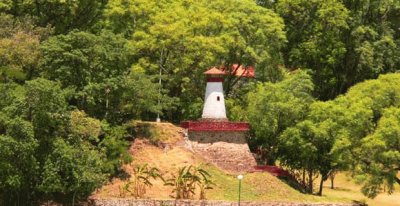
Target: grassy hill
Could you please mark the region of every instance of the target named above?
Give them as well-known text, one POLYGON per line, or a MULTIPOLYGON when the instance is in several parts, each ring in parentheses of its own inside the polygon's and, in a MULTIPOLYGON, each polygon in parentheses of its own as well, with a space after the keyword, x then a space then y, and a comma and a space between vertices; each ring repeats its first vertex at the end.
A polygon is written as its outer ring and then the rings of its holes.
MULTIPOLYGON (((211 175, 216 185, 213 189, 207 191, 207 199, 236 201, 238 197, 238 181, 235 174, 230 174, 208 163, 203 159, 192 152, 188 147, 183 138, 183 131, 181 128, 168 123, 141 123, 133 122, 131 126, 135 127, 136 135, 140 137, 135 140, 129 149, 134 159, 132 163, 123 167, 127 174, 132 173, 132 169, 137 165, 147 163, 151 166, 159 168, 165 177, 171 176, 171 174, 176 172, 179 167, 190 165, 202 165, 211 175)), ((286 183, 268 173, 255 172, 253 173, 244 174, 242 185, 241 199, 245 201, 274 201, 297 202, 349 202, 356 201, 368 203, 370 205, 386 205, 391 206, 400 205, 400 193, 398 192, 391 195, 381 194, 376 199, 371 200, 363 196, 360 191, 360 187, 347 178, 346 174, 339 174, 335 181, 335 189, 329 189, 327 182, 322 197, 303 194, 287 185, 286 183)), ((93 196, 99 198, 121 198, 130 197, 130 194, 121 194, 121 187, 125 185, 129 180, 116 178, 107 185, 96 192, 93 196)), ((162 181, 155 181, 152 188, 147 189, 146 198, 159 199, 171 199, 170 195, 172 190, 171 186, 164 186, 162 181)))

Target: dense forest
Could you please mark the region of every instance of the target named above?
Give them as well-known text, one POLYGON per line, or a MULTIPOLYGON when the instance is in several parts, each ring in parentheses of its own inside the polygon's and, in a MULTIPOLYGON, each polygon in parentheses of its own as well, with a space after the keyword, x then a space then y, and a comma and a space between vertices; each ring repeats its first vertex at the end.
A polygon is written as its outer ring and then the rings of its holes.
MULTIPOLYGON (((355 179, 364 185, 363 193, 374 198, 385 186, 389 194, 400 181, 398 174, 400 170, 400 74, 395 74, 400 68, 400 0, 213 0, 0 0, 0 205, 35 205, 44 200, 75 202, 86 197, 113 177, 120 175, 120 166, 133 158, 126 151, 133 137, 126 129, 126 122, 133 120, 155 120, 158 114, 162 120, 177 123, 183 120, 199 118, 202 109, 205 79, 203 72, 213 66, 235 69, 233 65, 254 66, 256 74, 254 79, 239 78, 234 75, 226 76, 224 86, 230 120, 250 121, 252 128, 249 143, 252 149, 261 153, 264 164, 278 164, 302 175, 309 193, 313 192, 313 181, 316 174, 322 177, 321 183, 339 171, 351 171, 355 179)), ((322 194, 322 185, 317 193, 322 194)))

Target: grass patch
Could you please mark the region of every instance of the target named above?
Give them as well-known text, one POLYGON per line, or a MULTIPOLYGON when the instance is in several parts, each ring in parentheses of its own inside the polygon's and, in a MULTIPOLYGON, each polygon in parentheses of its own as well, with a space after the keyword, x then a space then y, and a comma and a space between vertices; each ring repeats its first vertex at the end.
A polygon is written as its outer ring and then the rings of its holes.
MULTIPOLYGON (((267 173, 255 172, 257 173, 250 173, 244 174, 244 179, 242 180, 241 197, 241 201, 272 201, 295 202, 351 202, 351 199, 331 196, 325 196, 319 197, 319 196, 303 194, 292 188, 279 179, 267 173)), ((216 185, 212 190, 207 191, 207 198, 210 199, 217 200, 238 201, 238 180, 236 175, 227 174, 214 166, 210 165, 206 165, 204 168, 209 172, 216 185)))

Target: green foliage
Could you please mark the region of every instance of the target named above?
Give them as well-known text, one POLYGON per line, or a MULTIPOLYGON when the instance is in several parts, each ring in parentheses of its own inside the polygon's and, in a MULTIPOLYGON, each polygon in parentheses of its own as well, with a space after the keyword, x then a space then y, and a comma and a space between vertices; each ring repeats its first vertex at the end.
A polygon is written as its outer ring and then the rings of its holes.
POLYGON ((42 49, 44 57, 42 64, 43 71, 43 75, 50 79, 60 81, 64 87, 73 87, 78 91, 82 91, 90 84, 102 82, 105 79, 119 76, 126 73, 128 68, 127 54, 125 47, 125 39, 111 33, 105 32, 98 36, 87 32, 74 31, 64 35, 60 35, 50 38, 42 44, 42 49))
POLYGON ((102 129, 105 134, 103 140, 99 144, 100 149, 105 153, 106 157, 104 164, 104 171, 105 171, 111 174, 120 174, 121 170, 120 166, 124 163, 126 164, 131 162, 132 158, 128 150, 129 146, 129 142, 125 140, 126 132, 125 128, 121 126, 111 127, 108 124, 104 123, 102 125, 102 129))
POLYGON ((0 11, 4 11, 17 17, 32 16, 37 24, 45 27, 49 25, 54 26, 56 33, 66 33, 74 29, 81 29, 83 30, 90 29, 99 19, 108 0, 78 0, 74 1, 56 0, 30 1, 32 0, 22 0, 20 1, 13 1, 13 3, 6 1, 4 3, 0 3, 0 11))
MULTIPOLYGON (((113 123, 118 122, 122 122, 128 118, 139 118, 149 113, 154 113, 162 110, 157 104, 159 95, 158 90, 158 85, 153 83, 152 78, 136 68, 129 69, 128 52, 126 48, 126 40, 120 36, 107 32, 97 35, 92 34, 85 32, 74 31, 66 35, 60 35, 49 39, 41 46, 45 57, 42 62, 43 74, 47 78, 61 82, 63 87, 70 89, 70 102, 90 115, 102 119, 106 119, 113 123)), ((161 97, 163 101, 162 107, 171 107, 170 98, 166 97, 161 97)))
POLYGON ((173 174, 172 178, 166 180, 165 185, 173 186, 174 188, 172 192, 176 194, 171 196, 177 199, 193 199, 195 195, 196 187, 199 187, 200 191, 200 199, 205 199, 205 190, 212 189, 213 182, 210 178, 210 174, 199 166, 197 167, 189 166, 185 166, 178 169, 178 174, 173 174))
MULTIPOLYGON (((105 13, 106 23, 113 31, 120 32, 130 38, 130 46, 136 60, 135 67, 140 68, 150 74, 158 74, 162 69, 162 87, 168 90, 170 96, 178 98, 179 106, 184 109, 171 114, 175 119, 192 117, 191 104, 197 104, 196 98, 203 96, 203 90, 199 85, 203 83, 204 76, 203 71, 213 65, 224 65, 228 68, 235 63, 246 65, 260 65, 260 73, 264 67, 276 65, 279 60, 279 53, 274 52, 274 49, 279 49, 285 39, 282 21, 277 15, 270 10, 259 7, 253 2, 248 0, 239 2, 223 1, 192 1, 188 2, 174 1, 116 1, 110 2, 105 13)), ((228 94, 235 82, 235 78, 228 77, 226 90, 228 94)))
POLYGON ((144 138, 148 140, 149 140, 149 142, 155 145, 157 145, 164 139, 161 139, 161 134, 159 130, 156 125, 148 122, 134 121, 132 121, 127 124, 128 130, 130 130, 132 135, 136 137, 144 138))
POLYGON ((95 141, 99 141, 97 138, 99 137, 101 130, 101 122, 98 120, 93 118, 87 117, 87 115, 82 111, 76 110, 71 112, 70 117, 70 125, 71 135, 75 136, 81 139, 95 141))
POLYGON ((1 204, 10 205, 26 205, 38 200, 51 199, 65 203, 73 203, 80 199, 85 198, 104 183, 110 175, 116 175, 122 163, 129 162, 130 156, 127 150, 128 144, 124 138, 124 128, 102 127, 100 121, 86 116, 84 112, 75 110, 69 113, 66 100, 65 91, 61 89, 60 84, 42 78, 38 78, 27 82, 22 86, 12 83, 0 84, 0 88, 2 97, 0 101, 0 140, 1 146, 0 159, 0 188, 1 204))
POLYGON ((0 123, 2 130, 0 137, 0 192, 4 199, 2 200, 5 205, 12 204, 14 199, 19 199, 27 201, 30 201, 35 192, 31 190, 39 174, 39 163, 35 154, 38 146, 38 142, 34 137, 33 127, 31 123, 18 118, 5 120, 3 115, 0 123))
POLYGON ((277 157, 277 149, 280 139, 279 137, 286 128, 293 126, 298 122, 305 118, 310 104, 313 100, 311 94, 313 90, 313 85, 309 75, 304 71, 298 71, 288 75, 288 77, 282 81, 277 83, 270 83, 258 84, 255 89, 248 94, 247 100, 248 104, 246 108, 247 119, 252 126, 252 131, 254 134, 254 142, 263 153, 262 160, 269 164, 274 164, 277 157))
MULTIPOLYGON (((12 80, 21 81, 28 79, 29 80, 38 75, 38 66, 41 58, 40 45, 42 39, 46 38, 49 33, 51 32, 49 28, 36 27, 30 18, 14 19, 11 15, 0 14, 0 82, 7 82, 12 80)), ((0 9, 1 11, 1 4, 0 9)))
MULTIPOLYGON (((318 150, 317 161, 314 166, 319 167, 319 172, 323 178, 328 174, 338 170, 351 169, 358 180, 364 182, 363 192, 370 197, 374 197, 380 192, 382 192, 382 185, 386 185, 389 193, 393 192, 394 184, 399 183, 397 175, 398 171, 397 159, 399 150, 396 139, 385 139, 382 135, 382 131, 386 134, 396 134, 396 128, 397 120, 391 117, 396 117, 397 109, 399 106, 399 74, 390 74, 381 76, 376 80, 371 80, 360 83, 351 88, 345 96, 341 96, 332 101, 326 102, 317 102, 311 105, 309 114, 307 118, 313 126, 306 129, 309 133, 297 133, 298 138, 303 139, 307 137, 307 134, 314 134, 315 138, 319 135, 325 139, 317 144, 310 140, 303 142, 296 142, 296 136, 293 132, 298 126, 286 130, 286 138, 290 141, 281 141, 285 144, 280 148, 287 148, 279 154, 285 160, 282 162, 296 168, 303 168, 306 164, 302 163, 305 157, 298 158, 298 154, 302 154, 300 149, 295 148, 293 142, 297 145, 317 145, 317 149, 323 145, 326 149, 322 151, 318 150), (325 161, 319 161, 322 157, 325 161)), ((309 150, 308 154, 313 154, 309 150)))
POLYGON ((31 120, 35 130, 35 135, 39 135, 37 136, 43 138, 50 136, 54 136, 61 135, 64 131, 63 127, 66 123, 66 117, 64 116, 67 108, 67 104, 64 93, 61 89, 59 84, 42 78, 38 78, 30 81, 25 84, 26 92, 25 102, 26 110, 26 117, 30 122, 31 120))
MULTIPOLYGON (((186 119, 196 119, 200 116, 203 100, 204 70, 212 66, 230 67, 234 64, 256 67, 256 79, 249 80, 231 75, 226 76, 224 84, 230 120, 250 121, 252 128, 251 149, 261 151, 263 161, 273 164, 278 157, 288 167, 301 172, 308 170, 310 182, 319 173, 324 179, 339 170, 352 169, 357 177, 365 183, 364 193, 371 197, 377 196, 383 184, 392 191, 398 179, 398 141, 397 136, 400 76, 396 74, 381 75, 378 80, 366 80, 385 73, 398 71, 400 63, 400 17, 400 2, 392 0, 361 1, 357 0, 287 0, 273 1, 265 0, 217 1, 141 0, 66 0, 19 1, 1 0, 0 5, 0 195, 0 204, 16 205, 49 198, 71 202, 84 197, 102 184, 108 176, 121 174, 121 164, 131 162, 126 123, 132 119, 153 120, 158 112, 164 119, 176 122, 186 119), (323 103, 313 99, 332 100, 323 103), (306 68, 309 73, 296 68, 306 68)), ((190 167, 180 171, 194 176, 202 173, 190 167)), ((203 181, 199 186, 201 199, 209 183, 203 181)), ((189 197, 194 186, 202 180, 187 187, 185 196, 189 197)), ((151 135, 158 142, 157 134, 151 135)))
POLYGON ((335 142, 335 132, 331 126, 331 122, 327 121, 317 124, 307 120, 299 123, 296 126, 288 128, 281 136, 281 143, 279 146, 279 155, 282 165, 287 166, 292 169, 299 170, 305 170, 308 174, 307 192, 312 193, 313 191, 313 175, 318 172, 322 176, 320 186, 319 195, 322 195, 322 182, 327 180, 329 176, 334 172, 334 169, 338 169, 336 154, 333 150, 335 142))
POLYGON ((92 191, 101 186, 106 181, 106 175, 102 171, 102 164, 103 154, 96 150, 93 146, 89 145, 84 142, 70 143, 62 139, 58 139, 53 142, 51 151, 44 161, 43 170, 41 176, 41 181, 38 186, 38 189, 56 199, 60 195, 70 197, 72 198, 71 202, 74 204, 76 198, 81 198, 90 195, 92 191))
POLYGON ((392 193, 394 189, 394 184, 400 184, 400 180, 397 174, 400 170, 400 108, 396 107, 390 107, 385 109, 376 129, 374 133, 366 137, 361 141, 360 170, 363 173, 367 175, 366 183, 363 188, 363 193, 369 197, 376 197, 377 194, 382 191, 382 186, 385 185, 388 189, 388 193, 392 193))
POLYGON ((0 9, 1 13, 3 11, 9 11, 11 9, 12 5, 12 0, 4 0, 0 2, 0 9))
POLYGON ((381 73, 395 71, 399 61, 398 44, 392 35, 397 28, 392 25, 388 14, 393 13, 399 10, 399 2, 390 0, 367 1, 349 0, 329 0, 325 1, 315 0, 311 1, 301 0, 284 0, 276 3, 273 7, 284 18, 287 28, 288 45, 284 52, 285 62, 288 67, 305 67, 314 71, 313 77, 316 88, 316 96, 321 100, 331 99, 344 92, 353 85, 366 79, 376 77, 381 73))

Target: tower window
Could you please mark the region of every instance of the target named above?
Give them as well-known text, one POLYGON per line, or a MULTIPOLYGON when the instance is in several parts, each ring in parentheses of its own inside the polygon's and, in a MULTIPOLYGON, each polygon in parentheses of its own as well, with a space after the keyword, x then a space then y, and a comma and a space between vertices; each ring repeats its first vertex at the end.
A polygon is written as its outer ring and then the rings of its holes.
POLYGON ((220 96, 217 96, 217 101, 220 101, 220 96))

